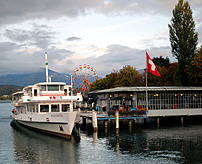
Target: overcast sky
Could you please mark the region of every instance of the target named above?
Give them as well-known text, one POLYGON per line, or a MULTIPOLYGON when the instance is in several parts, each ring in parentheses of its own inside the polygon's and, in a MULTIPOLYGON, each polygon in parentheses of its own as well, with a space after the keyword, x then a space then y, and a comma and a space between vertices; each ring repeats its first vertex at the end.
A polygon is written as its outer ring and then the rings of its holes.
MULTIPOLYGON (((172 57, 169 36, 169 32, 168 25, 172 17, 172 11, 179 0, 84 0, 0 0, 0 75, 6 73, 16 73, 33 72, 45 67, 44 60, 44 52, 48 53, 49 68, 60 73, 72 73, 76 67, 82 64, 89 64, 97 71, 98 75, 103 76, 110 73, 114 70, 118 70, 126 65, 130 65, 140 69, 145 68, 145 48, 151 57, 151 58, 159 56, 168 56, 172 63, 176 59, 172 57)), ((202 45, 202 0, 188 0, 191 7, 196 25, 196 31, 199 35, 199 45, 202 45)))

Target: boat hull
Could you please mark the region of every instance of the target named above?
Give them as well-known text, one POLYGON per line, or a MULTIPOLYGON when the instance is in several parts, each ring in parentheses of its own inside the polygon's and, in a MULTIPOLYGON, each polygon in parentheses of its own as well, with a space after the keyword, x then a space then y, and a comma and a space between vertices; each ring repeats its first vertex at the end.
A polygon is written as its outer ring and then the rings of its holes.
POLYGON ((45 115, 39 115, 41 114, 35 115, 28 114, 22 115, 15 115, 11 117, 20 125, 30 129, 45 133, 65 138, 71 139, 71 134, 75 124, 75 120, 77 115, 77 112, 71 112, 67 113, 55 113, 57 114, 52 113, 48 113, 45 115), (55 116, 61 116, 56 119, 55 120, 55 116))

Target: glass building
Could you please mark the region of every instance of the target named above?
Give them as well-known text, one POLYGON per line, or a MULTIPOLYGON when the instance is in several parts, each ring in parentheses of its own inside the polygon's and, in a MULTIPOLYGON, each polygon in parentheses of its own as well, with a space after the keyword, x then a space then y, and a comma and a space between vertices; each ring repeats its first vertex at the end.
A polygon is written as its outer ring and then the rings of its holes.
POLYGON ((184 87, 174 86, 172 87, 121 87, 109 89, 95 91, 90 93, 90 95, 92 95, 96 96, 96 105, 100 107, 101 111, 107 111, 111 108, 116 108, 120 105, 125 109, 129 107, 132 108, 141 108, 146 109, 147 103, 147 98, 145 97, 148 97, 148 108, 150 111, 167 110, 181 110, 186 109, 184 110, 191 109, 201 109, 202 112, 202 87, 184 87))

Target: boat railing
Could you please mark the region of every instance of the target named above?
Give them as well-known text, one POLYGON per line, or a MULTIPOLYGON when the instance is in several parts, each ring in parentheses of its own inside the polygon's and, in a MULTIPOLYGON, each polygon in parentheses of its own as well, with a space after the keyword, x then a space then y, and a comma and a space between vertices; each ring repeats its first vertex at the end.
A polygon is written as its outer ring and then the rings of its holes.
POLYGON ((66 100, 70 101, 72 98, 73 101, 77 101, 81 101, 79 97, 79 100, 78 100, 78 96, 54 96, 50 95, 52 96, 40 96, 32 97, 31 96, 30 101, 52 101, 57 100, 55 101, 60 100, 58 101, 66 100))

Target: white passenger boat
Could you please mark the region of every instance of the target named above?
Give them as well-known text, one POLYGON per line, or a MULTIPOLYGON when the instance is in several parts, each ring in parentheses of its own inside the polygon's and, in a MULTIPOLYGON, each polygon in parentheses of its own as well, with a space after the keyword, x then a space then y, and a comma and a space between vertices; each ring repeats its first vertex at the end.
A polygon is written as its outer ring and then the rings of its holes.
POLYGON ((73 109, 73 103, 78 101, 82 101, 82 95, 78 93, 77 95, 73 95, 71 91, 72 86, 68 85, 64 82, 51 82, 48 76, 48 70, 47 53, 45 53, 46 65, 46 82, 39 83, 25 87, 22 91, 17 92, 12 94, 12 104, 15 108, 11 114, 12 119, 16 121, 18 124, 37 130, 58 136, 66 138, 71 138, 71 134, 75 124, 76 119, 78 112, 73 109))

